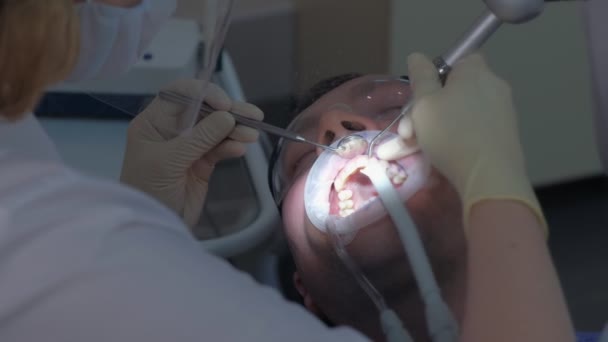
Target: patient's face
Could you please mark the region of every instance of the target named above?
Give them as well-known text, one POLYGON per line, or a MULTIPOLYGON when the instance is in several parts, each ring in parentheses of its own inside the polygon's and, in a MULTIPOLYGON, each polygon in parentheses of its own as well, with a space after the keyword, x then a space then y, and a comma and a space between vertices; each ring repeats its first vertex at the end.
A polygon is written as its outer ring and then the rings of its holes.
MULTIPOLYGON (((285 192, 282 209, 284 227, 298 270, 296 278, 298 290, 304 295, 310 308, 313 301, 317 308, 336 322, 340 321, 326 296, 340 296, 340 288, 334 288, 335 293, 327 294, 335 284, 330 284, 335 264, 329 259, 332 249, 329 236, 315 227, 308 218, 305 210, 304 193, 307 175, 313 162, 321 151, 305 144, 290 144, 281 161, 290 185, 285 192)), ((291 127, 301 134, 320 143, 329 144, 340 138, 358 131, 385 129, 411 95, 408 83, 396 80, 387 81, 385 76, 370 75, 351 80, 329 92, 300 114, 296 119, 300 124, 291 127)), ((433 170, 424 186, 404 203, 418 228, 436 272, 441 268, 440 261, 462 252, 463 244, 459 200, 457 194, 445 178, 433 170)), ((395 226, 387 215, 382 219, 360 229, 348 247, 349 254, 365 269, 384 270, 387 277, 412 278, 395 226)), ((357 202, 363 202, 374 194, 360 190, 372 185, 359 175, 353 186, 359 194, 351 198, 357 202)), ((402 168, 421 162, 421 157, 418 153, 401 160, 398 166, 402 168)), ((336 195, 336 189, 331 189, 332 196, 326 200, 339 202, 336 195)), ((337 211, 335 203, 331 203, 332 211, 337 211)), ((382 283, 381 276, 371 276, 382 283)), ((409 186, 406 180, 401 186, 409 186)), ((354 210, 360 206, 354 202, 354 210)))

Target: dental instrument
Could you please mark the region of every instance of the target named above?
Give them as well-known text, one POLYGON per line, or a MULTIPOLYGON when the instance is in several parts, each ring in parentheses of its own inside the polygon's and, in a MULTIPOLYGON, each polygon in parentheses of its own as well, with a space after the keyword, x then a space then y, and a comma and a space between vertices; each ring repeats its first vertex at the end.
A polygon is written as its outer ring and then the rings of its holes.
POLYGON ((343 138, 339 141, 336 149, 338 154, 343 158, 351 159, 358 155, 360 155, 365 151, 366 151, 369 145, 368 141, 365 138, 358 134, 353 134, 347 136, 343 138))
MULTIPOLYGON (((234 117, 236 122, 245 126, 257 129, 273 135, 287 139, 292 141, 306 143, 323 149, 332 151, 339 154, 343 153, 347 149, 342 149, 329 146, 307 139, 293 132, 268 124, 264 122, 251 119, 235 113, 231 112, 230 113, 234 117)), ((186 105, 191 105, 195 103, 194 99, 188 97, 178 93, 167 91, 161 91, 159 94, 159 98, 169 101, 169 102, 186 105)), ((200 115, 202 119, 216 110, 203 101, 200 110, 200 115)))
POLYGON ((459 334, 458 325, 453 315, 442 297, 422 242, 413 222, 403 206, 397 193, 378 160, 371 158, 368 167, 360 171, 369 177, 377 191, 379 197, 396 227, 416 280, 424 303, 427 323, 431 339, 435 342, 452 342, 457 341, 459 334))
MULTIPOLYGON (((437 68, 439 76, 444 83, 454 64, 464 57, 477 50, 493 35, 504 22, 516 24, 527 22, 535 18, 540 15, 544 7, 544 0, 483 0, 487 7, 485 11, 475 22, 472 26, 454 46, 445 53, 434 60, 434 63, 437 68)), ((401 119, 409 113, 412 106, 412 101, 408 101, 399 114, 393 121, 370 142, 367 152, 368 156, 371 157, 373 148, 379 138, 390 129, 401 119)))
POLYGON ((344 264, 351 274, 357 281, 359 285, 366 293, 376 307, 380 314, 380 320, 383 331, 386 337, 387 342, 415 342, 408 331, 404 328, 403 324, 396 313, 388 307, 384 298, 371 282, 365 275, 350 256, 346 249, 342 235, 336 229, 335 220, 330 218, 327 224, 327 228, 330 233, 330 238, 337 254, 340 259, 344 264))

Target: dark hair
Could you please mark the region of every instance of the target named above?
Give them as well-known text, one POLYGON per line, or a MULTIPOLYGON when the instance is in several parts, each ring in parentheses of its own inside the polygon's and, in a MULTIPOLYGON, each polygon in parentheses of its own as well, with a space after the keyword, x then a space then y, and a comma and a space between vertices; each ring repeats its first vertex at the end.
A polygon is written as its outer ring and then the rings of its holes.
POLYGON ((309 107, 322 97, 331 91, 349 81, 363 76, 363 74, 355 73, 348 73, 321 80, 315 84, 297 100, 294 108, 291 112, 291 120, 293 120, 296 116, 309 107))

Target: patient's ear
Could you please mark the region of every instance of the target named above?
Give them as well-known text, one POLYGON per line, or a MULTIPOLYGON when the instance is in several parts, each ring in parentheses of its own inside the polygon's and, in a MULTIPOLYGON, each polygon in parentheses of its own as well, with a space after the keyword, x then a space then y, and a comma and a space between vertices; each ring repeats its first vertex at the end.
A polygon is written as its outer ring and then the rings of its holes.
POLYGON ((294 285, 296 289, 302 298, 305 307, 314 314, 320 317, 322 314, 318 307, 315 304, 312 298, 306 289, 302 281, 300 274, 296 271, 293 275, 293 279, 294 285))

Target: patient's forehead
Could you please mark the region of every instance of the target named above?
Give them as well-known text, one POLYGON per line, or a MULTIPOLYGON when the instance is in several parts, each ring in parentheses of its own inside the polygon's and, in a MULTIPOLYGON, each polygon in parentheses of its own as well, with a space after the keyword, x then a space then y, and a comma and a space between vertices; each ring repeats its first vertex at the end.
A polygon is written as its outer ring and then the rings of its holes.
POLYGON ((396 80, 396 78, 386 75, 366 75, 348 81, 325 94, 316 101, 302 113, 313 111, 333 104, 336 102, 352 102, 371 94, 375 90, 379 90, 387 83, 381 81, 389 81, 396 80))
POLYGON ((375 105, 384 104, 388 105, 395 104, 403 105, 409 97, 411 92, 408 82, 397 77, 379 74, 372 74, 363 76, 350 80, 326 93, 293 119, 292 123, 298 121, 298 127, 302 129, 309 128, 316 123, 315 119, 322 115, 326 112, 342 106, 351 108, 355 112, 369 108, 370 104, 374 103, 375 105))

